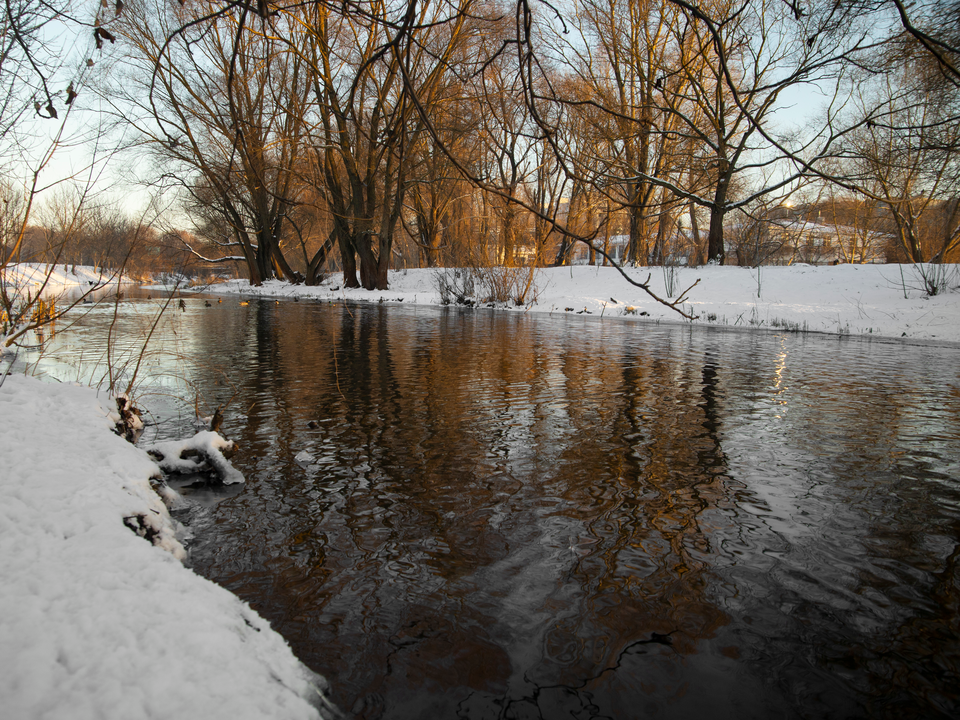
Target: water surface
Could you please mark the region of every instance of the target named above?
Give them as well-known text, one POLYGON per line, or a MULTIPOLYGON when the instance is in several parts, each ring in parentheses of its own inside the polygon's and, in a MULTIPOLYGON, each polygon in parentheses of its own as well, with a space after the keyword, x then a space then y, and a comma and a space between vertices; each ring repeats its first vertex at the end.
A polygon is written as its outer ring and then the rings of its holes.
MULTIPOLYGON (((298 656, 331 681, 337 704, 361 718, 683 718, 957 717, 960 713, 960 572, 960 349, 853 339, 666 326, 611 319, 376 305, 192 300, 161 323, 156 349, 143 360, 138 387, 157 424, 144 440, 187 434, 194 401, 204 411, 226 404, 224 433, 243 448, 234 462, 248 480, 240 491, 207 493, 183 518, 192 525, 191 562, 198 571, 246 599, 288 639, 298 656)), ((47 354, 49 373, 65 372, 54 356, 100 355, 108 314, 105 310, 47 354)), ((147 332, 158 300, 124 302, 119 324, 147 332)))

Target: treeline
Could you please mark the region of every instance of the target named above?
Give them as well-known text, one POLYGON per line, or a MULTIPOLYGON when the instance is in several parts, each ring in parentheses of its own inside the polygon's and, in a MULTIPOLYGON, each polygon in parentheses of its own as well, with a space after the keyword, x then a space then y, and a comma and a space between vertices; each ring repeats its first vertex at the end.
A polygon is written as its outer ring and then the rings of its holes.
POLYGON ((0 184, 0 268, 17 263, 44 263, 68 267, 87 266, 112 272, 121 272, 126 276, 146 279, 157 273, 173 273, 183 275, 198 275, 209 271, 188 248, 197 240, 185 233, 159 230, 143 220, 131 216, 115 206, 97 205, 70 191, 71 186, 64 186, 32 213, 28 215, 26 197, 10 184, 0 184))
POLYGON ((262 2, 134 0, 99 7, 94 30, 101 93, 153 181, 174 188, 192 221, 193 253, 204 260, 241 263, 253 284, 272 277, 315 284, 335 263, 348 287, 386 288, 388 268, 400 266, 564 264, 585 248, 591 259, 636 264, 775 261, 792 242, 794 260, 807 238, 792 238, 784 221, 791 207, 817 208, 818 222, 837 227, 837 258, 851 263, 885 258, 924 263, 956 260, 960 243, 958 196, 960 6, 950 0, 903 4, 896 0, 702 0, 573 0, 559 4, 521 0, 373 0, 262 2))

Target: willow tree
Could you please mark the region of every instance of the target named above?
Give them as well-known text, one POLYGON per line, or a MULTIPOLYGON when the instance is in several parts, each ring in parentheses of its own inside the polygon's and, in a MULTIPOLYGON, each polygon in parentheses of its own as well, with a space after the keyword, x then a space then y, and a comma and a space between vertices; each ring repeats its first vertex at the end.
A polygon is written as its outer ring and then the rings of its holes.
POLYGON ((417 245, 422 264, 436 268, 447 262, 468 263, 476 259, 475 246, 479 232, 474 221, 477 215, 474 205, 476 191, 457 169, 458 164, 474 166, 481 154, 482 145, 479 131, 483 121, 481 106, 472 88, 463 81, 476 61, 478 41, 474 22, 473 38, 465 38, 454 52, 437 84, 429 105, 436 136, 420 131, 407 154, 408 164, 406 191, 407 210, 403 217, 407 232, 417 245))
POLYGON ((433 1, 400 6, 377 1, 356 3, 348 14, 319 3, 287 11, 300 23, 306 39, 300 55, 309 69, 310 103, 306 114, 311 127, 312 185, 324 199, 333 218, 332 238, 338 243, 346 288, 386 289, 395 236, 399 232, 410 175, 411 160, 424 128, 416 105, 430 112, 441 96, 446 68, 460 40, 467 16, 462 6, 433 1))
POLYGON ((205 220, 219 219, 219 225, 228 231, 224 240, 214 240, 229 252, 211 261, 243 261, 253 285, 273 277, 298 280, 283 252, 286 219, 302 192, 296 165, 303 151, 305 135, 303 106, 306 87, 302 58, 277 37, 293 32, 282 17, 252 23, 245 7, 231 7, 216 13, 218 3, 192 2, 179 6, 146 0, 126 4, 120 31, 126 55, 108 96, 114 99, 117 115, 136 130, 136 145, 151 158, 165 178, 179 187, 186 207, 205 220))
POLYGON ((576 79, 575 96, 557 94, 559 102, 574 103, 579 109, 593 148, 592 156, 585 156, 582 147, 576 149, 576 175, 585 179, 606 198, 615 211, 626 216, 628 240, 626 259, 631 263, 646 264, 651 258, 651 235, 658 214, 658 188, 649 178, 667 176, 678 169, 669 159, 665 140, 670 133, 669 121, 658 106, 658 97, 671 56, 675 54, 672 28, 682 14, 670 5, 642 0, 580 0, 573 5, 572 21, 577 33, 569 36, 564 48, 568 75, 576 79))

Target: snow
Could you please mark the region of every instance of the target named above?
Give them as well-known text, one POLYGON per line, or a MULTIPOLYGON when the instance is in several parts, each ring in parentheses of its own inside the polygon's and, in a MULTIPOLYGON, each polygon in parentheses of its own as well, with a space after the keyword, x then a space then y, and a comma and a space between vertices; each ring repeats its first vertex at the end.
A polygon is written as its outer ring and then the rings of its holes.
MULTIPOLYGON (((65 264, 25 263, 8 265, 3 271, 3 281, 6 286, 18 288, 25 294, 29 292, 34 295, 42 287, 44 294, 58 294, 67 290, 100 288, 118 283, 117 271, 106 269, 100 270, 94 267, 65 264)), ((121 281, 125 283, 135 282, 124 276, 121 281)))
POLYGON ((326 684, 296 659, 284 640, 243 601, 184 567, 175 524, 149 481, 159 470, 145 452, 111 433, 112 418, 92 389, 67 385, 44 384, 30 377, 7 376, 0 391, 0 693, 3 717, 29 720, 42 718, 135 720, 139 718, 314 718, 335 716, 318 691, 326 684))
POLYGON ((146 451, 157 459, 161 469, 168 473, 188 474, 204 471, 209 465, 214 469, 223 484, 237 484, 246 482, 243 475, 232 466, 223 453, 234 451, 234 443, 211 431, 201 431, 191 438, 181 441, 170 441, 143 447, 146 451))
MULTIPOLYGON (((627 274, 636 281, 648 281, 652 290, 663 299, 676 299, 684 289, 691 288, 680 308, 697 319, 690 321, 661 304, 623 278, 615 268, 586 266, 547 268, 534 271, 531 290, 520 307, 509 301, 496 306, 514 312, 591 315, 634 322, 690 322, 694 324, 909 339, 952 343, 960 341, 960 265, 923 266, 886 264, 853 265, 846 264, 834 266, 765 266, 758 268, 719 266, 626 269, 627 274), (924 290, 924 276, 941 280, 942 291, 931 297, 924 290)), ((342 288, 342 276, 336 272, 317 288, 269 280, 260 287, 252 287, 245 281, 233 281, 204 288, 209 293, 241 295, 243 300, 255 296, 438 305, 442 302, 436 276, 445 270, 415 269, 392 271, 389 275, 389 291, 371 291, 342 288)), ((512 272, 525 283, 529 269, 518 269, 512 272)))
POLYGON ((82 302, 91 302, 92 297, 119 286, 137 282, 113 270, 63 264, 29 263, 13 263, 6 265, 0 263, 0 283, 13 309, 11 323, 4 309, 0 307, 0 356, 9 351, 7 344, 19 335, 29 322, 33 308, 29 306, 39 295, 52 305, 51 309, 60 312, 82 302), (18 315, 25 310, 23 317, 18 315))

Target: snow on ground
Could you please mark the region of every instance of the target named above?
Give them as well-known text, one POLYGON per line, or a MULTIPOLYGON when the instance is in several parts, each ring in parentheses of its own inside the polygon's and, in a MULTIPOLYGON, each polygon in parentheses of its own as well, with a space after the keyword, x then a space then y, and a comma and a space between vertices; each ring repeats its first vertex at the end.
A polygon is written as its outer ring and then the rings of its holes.
MULTIPOLYGON (((960 265, 925 266, 877 264, 873 265, 735 267, 630 268, 626 272, 636 281, 648 281, 652 290, 662 298, 674 298, 696 282, 681 307, 689 314, 698 316, 694 324, 889 337, 960 342, 960 265), (929 277, 941 274, 945 290, 934 296, 927 296, 921 271, 929 277)), ((512 301, 503 306, 518 312, 589 314, 604 318, 619 317, 638 322, 687 322, 684 318, 629 283, 612 267, 575 266, 536 270, 525 304, 517 308, 512 301)), ((388 291, 344 290, 340 273, 333 274, 318 288, 271 281, 253 288, 244 280, 207 287, 208 292, 246 296, 295 297, 441 305, 437 274, 453 271, 417 269, 390 272, 388 291)), ((513 271, 526 280, 527 270, 513 271)))
POLYGON ((208 718, 240 719, 321 717, 323 680, 296 660, 289 647, 246 603, 180 564, 183 550, 174 535, 174 523, 148 481, 158 470, 145 452, 111 433, 111 420, 92 389, 43 383, 30 377, 7 376, 0 393, 0 716, 17 719, 112 720, 208 718), (154 544, 132 531, 132 526, 155 538, 154 544))
MULTIPOLYGON (((21 263, 9 265, 3 269, 3 280, 5 285, 22 289, 24 293, 29 292, 34 295, 42 288, 45 294, 58 294, 67 290, 101 288, 108 285, 116 284, 118 279, 117 272, 109 269, 99 270, 93 267, 64 264, 49 265, 44 263, 21 263)), ((123 284, 136 282, 126 277, 120 277, 123 284)))

